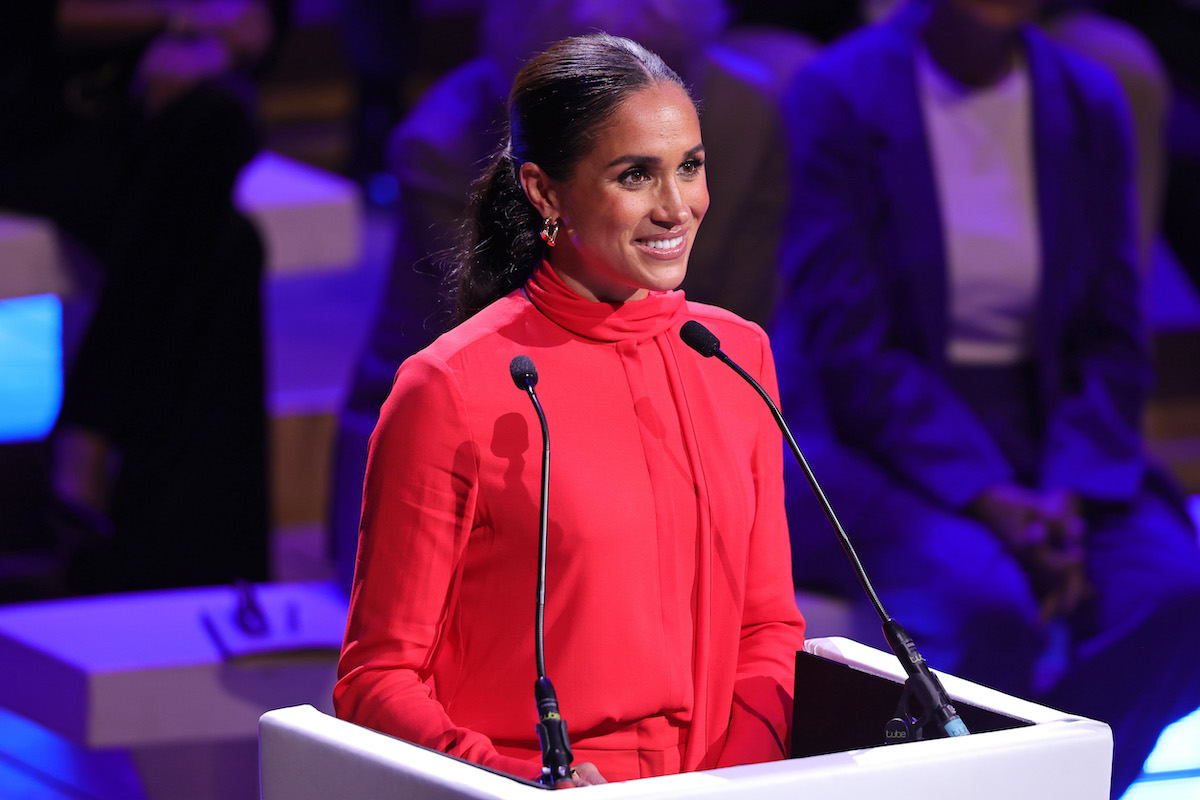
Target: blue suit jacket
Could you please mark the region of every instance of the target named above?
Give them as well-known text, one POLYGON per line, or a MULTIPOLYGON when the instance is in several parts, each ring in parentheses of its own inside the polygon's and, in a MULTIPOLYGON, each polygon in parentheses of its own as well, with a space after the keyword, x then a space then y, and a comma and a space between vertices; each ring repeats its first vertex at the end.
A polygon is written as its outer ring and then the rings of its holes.
MULTIPOLYGON (((917 2, 888 22, 863 29, 830 48, 801 72, 786 100, 793 169, 792 200, 781 256, 782 290, 773 328, 784 407, 835 503, 868 503, 872 488, 890 480, 904 483, 951 507, 961 507, 986 486, 1012 477, 1012 469, 979 420, 946 382, 947 296, 945 258, 934 176, 917 92, 913 53, 926 5, 917 2)), ((1041 431, 1040 484, 1074 489, 1087 498, 1128 500, 1138 489, 1145 466, 1139 429, 1149 377, 1135 258, 1135 222, 1129 122, 1118 88, 1101 69, 1068 53, 1032 29, 1025 34, 1032 89, 1036 183, 1044 271, 1036 313, 1036 365, 1041 431)))

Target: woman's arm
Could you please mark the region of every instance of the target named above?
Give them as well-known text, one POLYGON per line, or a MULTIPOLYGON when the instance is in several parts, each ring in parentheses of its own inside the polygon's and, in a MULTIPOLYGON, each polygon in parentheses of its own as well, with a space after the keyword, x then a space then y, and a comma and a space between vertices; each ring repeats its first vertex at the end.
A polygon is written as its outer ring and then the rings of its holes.
POLYGON ((500 755, 486 736, 458 725, 447 714, 431 681, 432 666, 457 596, 460 564, 476 511, 478 455, 459 389, 445 366, 419 355, 402 366, 371 441, 364 492, 360 540, 347 629, 334 695, 335 709, 341 718, 508 773, 532 779, 538 772, 537 765, 500 755))

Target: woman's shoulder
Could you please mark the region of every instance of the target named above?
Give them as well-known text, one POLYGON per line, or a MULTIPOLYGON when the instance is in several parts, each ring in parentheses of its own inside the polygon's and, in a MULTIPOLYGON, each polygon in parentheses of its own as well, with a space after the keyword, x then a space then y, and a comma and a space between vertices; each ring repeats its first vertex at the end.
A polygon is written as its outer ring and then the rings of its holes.
POLYGON ((517 291, 496 301, 461 323, 441 335, 430 344, 410 357, 401 365, 397 380, 406 373, 417 375, 419 380, 429 380, 438 372, 456 382, 478 379, 478 375, 498 374, 502 379, 508 380, 510 359, 519 353, 520 341, 529 337, 518 333, 529 329, 532 306, 521 292, 517 291))
POLYGON ((736 359, 735 353, 741 353, 744 357, 770 350, 768 336, 762 327, 756 323, 721 307, 691 301, 687 301, 685 308, 685 316, 701 323, 707 328, 720 340, 722 350, 736 359))
POLYGON ((685 304, 685 316, 690 319, 694 319, 710 327, 714 326, 730 331, 757 338, 766 336, 762 327, 758 324, 720 306, 688 300, 685 304))

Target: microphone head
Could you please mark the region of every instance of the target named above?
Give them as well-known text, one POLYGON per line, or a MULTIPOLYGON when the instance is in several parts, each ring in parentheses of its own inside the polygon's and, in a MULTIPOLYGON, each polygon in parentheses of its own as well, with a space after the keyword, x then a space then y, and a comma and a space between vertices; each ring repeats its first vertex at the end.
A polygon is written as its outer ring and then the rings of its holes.
POLYGON ((537 371, 532 360, 527 355, 517 355, 510 363, 510 373, 516 386, 523 391, 529 388, 536 386, 538 379, 537 371))
POLYGON ((720 349, 720 343, 718 338, 702 324, 695 320, 689 320, 681 327, 680 336, 683 342, 705 357, 713 357, 720 349))

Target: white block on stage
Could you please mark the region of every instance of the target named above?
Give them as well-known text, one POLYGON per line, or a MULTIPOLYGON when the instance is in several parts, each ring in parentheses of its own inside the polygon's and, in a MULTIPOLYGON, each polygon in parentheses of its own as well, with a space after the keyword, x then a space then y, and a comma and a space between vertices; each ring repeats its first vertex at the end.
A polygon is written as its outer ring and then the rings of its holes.
POLYGON ((0 210, 0 299, 51 293, 61 295, 71 294, 75 287, 75 281, 54 225, 42 218, 0 210))
POLYGON ((256 156, 240 174, 234 191, 235 205, 253 221, 262 237, 267 256, 268 270, 273 274, 354 269, 360 259, 362 247, 361 223, 363 211, 359 189, 352 180, 265 150, 256 156))
POLYGON ((12 605, 0 609, 0 705, 92 748, 131 747, 255 735, 258 717, 288 695, 325 707, 333 686, 336 655, 344 627, 347 599, 329 582, 306 584, 257 584, 255 597, 275 630, 257 640, 258 654, 251 654, 246 643, 221 644, 220 636, 230 639, 239 598, 231 587, 210 587, 112 595, 12 605))
MULTIPOLYGON (((62 738, 56 748, 20 748, 0 737, 0 760, 30 776, 59 774, 73 762, 88 763, 86 753, 126 753, 132 760, 148 798, 241 800, 257 797, 256 741, 259 717, 271 708, 302 703, 333 711, 331 697, 349 600, 332 581, 205 587, 54 600, 0 607, 0 706, 62 738), (262 615, 242 619, 265 624, 239 626, 237 616, 249 595, 262 615)), ((89 793, 95 786, 79 785, 80 796, 108 797, 89 793)))
MULTIPOLYGON (((350 270, 358 267, 363 245, 362 229, 363 203, 357 185, 349 179, 267 150, 257 154, 240 173, 234 190, 234 205, 252 221, 261 236, 266 254, 265 270, 269 276, 350 270)), ((72 257, 81 257, 65 244, 57 226, 47 219, 0 208, 0 299, 50 293, 65 297, 79 289, 78 265, 72 263, 72 257)))
MULTIPOLYGON (((1112 747, 1111 732, 1105 724, 1042 707, 957 678, 938 673, 961 715, 1002 729, 981 728, 970 736, 864 747, 807 756, 786 761, 635 780, 587 788, 589 798, 711 798, 757 800, 804 797, 816 800, 912 799, 943 795, 969 797, 973 800, 1108 799, 1112 747)), ((260 721, 260 760, 262 800, 301 800, 327 797, 533 800, 542 788, 328 716, 313 708, 302 706, 269 711, 260 721)), ((904 675, 892 656, 845 639, 811 639, 805 650, 847 675, 805 688, 805 693, 842 693, 857 682, 891 684, 883 687, 897 695, 904 675)), ((880 741, 893 708, 874 721, 853 692, 833 698, 841 709, 838 715, 800 721, 818 740, 826 730, 834 740, 839 729, 877 728, 880 741)))

